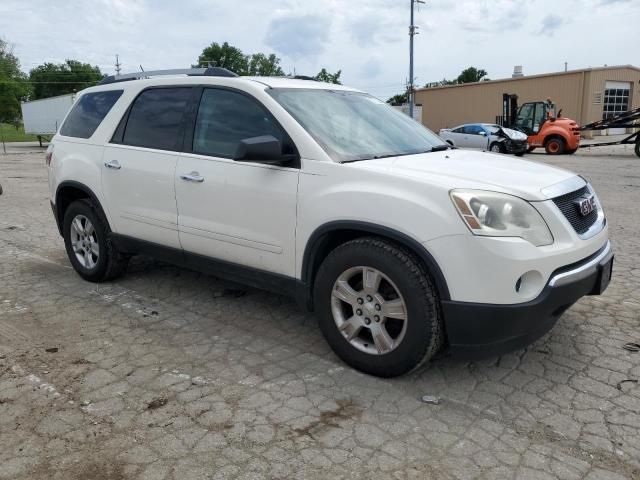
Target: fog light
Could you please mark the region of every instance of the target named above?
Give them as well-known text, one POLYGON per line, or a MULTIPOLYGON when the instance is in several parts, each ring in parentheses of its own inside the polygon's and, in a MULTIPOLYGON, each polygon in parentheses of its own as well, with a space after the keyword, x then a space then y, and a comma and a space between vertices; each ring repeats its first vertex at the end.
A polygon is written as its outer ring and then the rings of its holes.
POLYGON ((541 273, 537 271, 528 271, 520 277, 517 280, 515 284, 515 291, 523 297, 532 297, 538 294, 543 289, 543 277, 541 273))

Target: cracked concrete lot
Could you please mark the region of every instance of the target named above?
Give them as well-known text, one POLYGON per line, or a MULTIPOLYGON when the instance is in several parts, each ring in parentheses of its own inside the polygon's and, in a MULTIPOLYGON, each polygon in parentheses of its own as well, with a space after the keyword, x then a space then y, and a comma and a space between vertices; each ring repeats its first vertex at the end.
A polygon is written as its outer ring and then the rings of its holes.
POLYGON ((243 290, 214 278, 142 258, 133 260, 125 277, 100 286, 82 281, 70 267, 49 207, 44 154, 0 155, 0 180, 5 192, 0 198, 0 479, 98 479, 338 478, 457 479, 493 478, 610 480, 640 478, 640 385, 625 380, 640 380, 640 355, 621 348, 627 342, 640 342, 640 160, 622 147, 554 158, 533 154, 529 158, 573 169, 591 179, 605 206, 616 256, 613 281, 604 296, 582 299, 566 313, 550 333, 523 351, 471 364, 442 356, 410 376, 387 380, 365 376, 345 366, 330 351, 311 316, 301 311, 292 300, 256 290, 243 290), (423 394, 441 397, 438 405, 421 403, 423 394))

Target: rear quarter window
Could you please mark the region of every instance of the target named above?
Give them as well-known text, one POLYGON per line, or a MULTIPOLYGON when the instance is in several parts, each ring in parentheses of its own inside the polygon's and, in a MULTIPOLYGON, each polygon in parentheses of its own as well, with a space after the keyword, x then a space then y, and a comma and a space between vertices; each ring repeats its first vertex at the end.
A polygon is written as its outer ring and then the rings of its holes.
POLYGON ((113 106, 123 93, 123 89, 83 94, 72 108, 60 130, 60 135, 87 139, 91 137, 113 106))

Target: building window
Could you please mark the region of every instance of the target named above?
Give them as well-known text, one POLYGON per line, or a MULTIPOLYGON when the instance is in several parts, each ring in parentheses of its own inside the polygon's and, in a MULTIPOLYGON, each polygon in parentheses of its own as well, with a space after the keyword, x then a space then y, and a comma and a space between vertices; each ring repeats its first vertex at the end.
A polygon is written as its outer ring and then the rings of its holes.
POLYGON ((628 88, 607 88, 604 93, 603 120, 620 114, 628 111, 630 89, 628 88))

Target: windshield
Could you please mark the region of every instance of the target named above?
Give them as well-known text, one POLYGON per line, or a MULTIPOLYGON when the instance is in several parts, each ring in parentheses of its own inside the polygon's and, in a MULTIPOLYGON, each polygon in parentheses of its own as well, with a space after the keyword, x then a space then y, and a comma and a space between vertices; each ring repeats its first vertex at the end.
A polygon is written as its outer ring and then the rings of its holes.
POLYGON ((431 151, 435 147, 444 145, 443 140, 417 122, 383 102, 369 95, 357 92, 314 89, 271 89, 267 91, 309 132, 333 160, 340 162, 364 160, 388 156, 407 155, 431 151))

